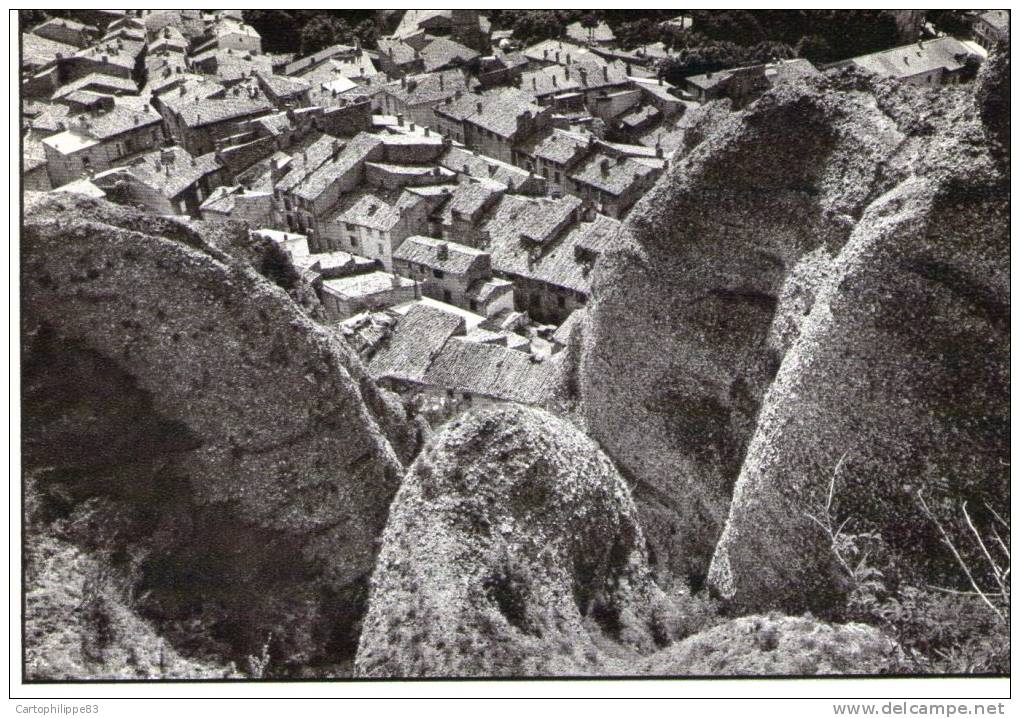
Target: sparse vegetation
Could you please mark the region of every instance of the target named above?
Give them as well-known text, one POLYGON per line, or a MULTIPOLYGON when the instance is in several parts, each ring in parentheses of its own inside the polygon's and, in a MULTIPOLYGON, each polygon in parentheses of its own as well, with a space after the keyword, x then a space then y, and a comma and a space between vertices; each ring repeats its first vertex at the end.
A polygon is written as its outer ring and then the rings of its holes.
POLYGON ((992 509, 985 506, 994 520, 983 537, 964 502, 959 505, 957 517, 985 562, 983 566, 973 566, 942 518, 935 513, 920 490, 915 497, 925 517, 936 528, 959 569, 957 583, 965 586, 916 585, 918 576, 899 567, 889 547, 879 532, 872 530, 854 530, 854 517, 837 521, 831 512, 837 479, 845 454, 834 469, 824 510, 808 517, 824 531, 830 542, 832 554, 849 585, 845 609, 846 619, 876 625, 897 641, 902 651, 897 661, 889 666, 888 672, 968 674, 975 673, 1009 674, 1010 670, 1010 575, 1009 524, 992 509))

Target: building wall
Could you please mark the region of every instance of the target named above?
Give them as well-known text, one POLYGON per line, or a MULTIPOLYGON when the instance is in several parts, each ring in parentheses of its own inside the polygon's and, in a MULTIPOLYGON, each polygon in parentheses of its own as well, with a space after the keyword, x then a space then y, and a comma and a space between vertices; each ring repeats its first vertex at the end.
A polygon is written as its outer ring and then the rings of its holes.
POLYGON ((346 298, 338 296, 332 293, 324 286, 319 290, 319 296, 328 317, 331 321, 341 321, 361 312, 379 310, 415 300, 420 298, 419 286, 415 285, 407 286, 393 287, 383 291, 354 298, 346 298))
POLYGON ((42 165, 22 175, 22 186, 24 191, 49 191, 52 187, 46 165, 42 165))
POLYGON ((155 124, 137 128, 76 152, 64 155, 44 143, 49 175, 52 186, 57 187, 85 176, 89 171, 96 172, 103 171, 124 163, 126 158, 158 148, 164 139, 161 125, 155 124))
POLYGON ((490 278, 491 270, 485 271, 484 266, 481 270, 462 274, 456 274, 433 269, 427 266, 402 260, 393 260, 393 271, 401 275, 421 282, 423 295, 471 311, 478 311, 470 307, 470 301, 466 294, 468 289, 476 280, 490 278))
POLYGON ((593 114, 607 122, 640 103, 642 94, 638 89, 627 92, 620 92, 604 97, 594 97, 590 107, 593 114))
POLYGON ((584 307, 588 295, 517 275, 503 274, 503 278, 510 280, 514 285, 514 304, 517 311, 527 312, 535 321, 557 324, 562 323, 574 310, 584 307))

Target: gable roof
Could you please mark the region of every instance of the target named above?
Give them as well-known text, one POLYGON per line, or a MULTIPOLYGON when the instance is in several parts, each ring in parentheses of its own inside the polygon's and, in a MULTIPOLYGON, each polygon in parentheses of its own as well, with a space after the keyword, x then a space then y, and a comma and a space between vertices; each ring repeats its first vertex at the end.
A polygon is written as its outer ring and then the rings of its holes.
POLYGON ((480 57, 480 53, 457 42, 444 37, 439 37, 429 43, 422 48, 420 53, 424 63, 425 72, 433 72, 447 67, 455 63, 466 64, 480 57))
POLYGON ((952 37, 947 36, 898 47, 858 57, 852 59, 852 64, 879 75, 896 78, 905 78, 939 69, 954 71, 961 69, 967 56, 971 54, 961 42, 952 37))
POLYGON ((489 266, 489 254, 484 251, 453 242, 415 235, 407 238, 393 254, 393 259, 406 261, 436 269, 455 275, 463 275, 469 272, 482 270, 489 266))
POLYGON ((195 157, 183 149, 177 146, 140 155, 129 165, 112 169, 96 175, 95 180, 97 185, 102 186, 102 179, 124 173, 128 173, 138 180, 168 198, 173 199, 198 182, 203 177, 221 168, 213 153, 195 157))
POLYGON ((551 398, 559 378, 559 362, 554 358, 539 362, 533 360, 530 354, 506 347, 473 342, 453 337, 447 341, 423 376, 424 384, 505 400, 537 405, 551 398))
POLYGON ((598 151, 593 153, 580 165, 571 172, 570 177, 576 182, 582 182, 613 195, 621 195, 636 182, 644 179, 655 172, 655 169, 628 157, 614 157, 604 152, 598 151))
POLYGON ((389 340, 381 344, 369 363, 368 370, 375 379, 390 378, 420 383, 435 357, 452 336, 463 333, 465 329, 463 318, 424 303, 416 303, 399 319, 389 340))

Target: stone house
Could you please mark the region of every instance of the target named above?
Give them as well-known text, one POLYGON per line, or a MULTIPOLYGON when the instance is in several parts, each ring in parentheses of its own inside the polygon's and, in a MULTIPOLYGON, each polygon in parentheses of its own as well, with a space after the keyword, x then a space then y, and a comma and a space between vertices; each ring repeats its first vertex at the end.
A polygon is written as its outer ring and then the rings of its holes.
POLYGON ((514 146, 536 131, 551 125, 552 117, 551 109, 538 106, 532 102, 530 96, 513 88, 506 89, 485 95, 469 93, 456 100, 449 98, 434 109, 440 124, 440 132, 480 153, 501 161, 512 164, 514 146))
POLYGON ((423 295, 488 317, 513 309, 513 288, 510 282, 493 277, 490 253, 464 245, 423 236, 410 236, 403 242, 393 257, 394 272, 421 282, 423 295))
POLYGON ((439 124, 433 109, 448 98, 458 98, 469 89, 468 80, 462 71, 455 69, 441 72, 404 76, 400 80, 382 86, 378 105, 384 114, 401 115, 404 119, 417 125, 438 130, 439 124))
POLYGON ((195 158, 179 147, 170 147, 139 155, 125 165, 96 174, 92 181, 113 201, 141 206, 156 214, 179 214, 199 217, 199 206, 221 182, 221 167, 213 153, 195 158))
POLYGON ((362 312, 383 309, 420 298, 420 288, 417 282, 391 273, 380 271, 373 271, 334 279, 324 279, 319 286, 319 296, 329 320, 339 321, 362 312))
POLYGON ((160 147, 164 139, 163 128, 159 116, 145 105, 139 103, 135 105, 117 105, 108 112, 81 115, 66 123, 67 129, 42 140, 52 186, 57 187, 91 173, 99 172, 122 164, 131 157, 160 147))
POLYGON ((622 218, 634 203, 648 191, 661 173, 662 169, 640 159, 619 155, 614 156, 601 148, 589 154, 569 175, 568 191, 576 196, 591 201, 599 212, 613 218, 622 218))

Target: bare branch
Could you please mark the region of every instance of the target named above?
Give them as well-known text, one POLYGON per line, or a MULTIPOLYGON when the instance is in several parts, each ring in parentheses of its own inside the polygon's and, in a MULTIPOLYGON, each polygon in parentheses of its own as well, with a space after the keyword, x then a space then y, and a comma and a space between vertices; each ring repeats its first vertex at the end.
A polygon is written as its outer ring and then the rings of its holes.
POLYGON ((1008 621, 1001 611, 995 606, 977 584, 969 568, 941 523, 931 510, 923 496, 923 491, 919 490, 917 494, 918 500, 926 516, 934 523, 942 537, 943 541, 953 554, 958 564, 964 572, 972 587, 986 604, 1001 621, 1008 624, 1008 621))

